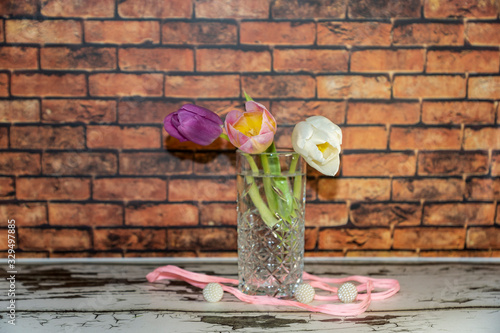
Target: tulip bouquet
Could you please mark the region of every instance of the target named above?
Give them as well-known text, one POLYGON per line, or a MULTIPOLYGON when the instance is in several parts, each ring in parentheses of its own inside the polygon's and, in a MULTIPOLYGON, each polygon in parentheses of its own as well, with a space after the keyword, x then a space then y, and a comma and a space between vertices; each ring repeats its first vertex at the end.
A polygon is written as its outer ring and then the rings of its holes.
MULTIPOLYGON (((246 100, 244 112, 234 110, 228 113, 224 121, 215 113, 205 108, 191 104, 184 105, 178 110, 168 115, 164 120, 164 128, 172 136, 182 142, 187 141, 202 145, 209 145, 219 137, 226 139, 245 154, 252 172, 257 173, 258 167, 250 155, 265 153, 261 157, 261 164, 264 172, 269 175, 280 176, 281 172, 279 162, 273 154, 277 152, 274 140, 277 128, 277 124, 275 119, 265 106, 254 101, 245 93, 246 100)), ((333 176, 338 172, 340 161, 339 155, 341 150, 342 133, 339 127, 323 116, 312 116, 297 124, 294 128, 292 135, 292 143, 294 151, 303 157, 311 167, 326 175, 333 176)), ((264 187, 267 204, 261 198, 255 185, 250 187, 248 192, 264 221, 269 227, 273 227, 280 218, 288 219, 296 202, 293 197, 299 200, 298 187, 294 186, 293 192, 289 190, 289 185, 285 178, 275 177, 271 179, 264 178, 264 187)), ((248 184, 253 185, 253 178, 250 173, 246 178, 248 184)), ((297 161, 293 161, 289 173, 293 173, 297 161)))

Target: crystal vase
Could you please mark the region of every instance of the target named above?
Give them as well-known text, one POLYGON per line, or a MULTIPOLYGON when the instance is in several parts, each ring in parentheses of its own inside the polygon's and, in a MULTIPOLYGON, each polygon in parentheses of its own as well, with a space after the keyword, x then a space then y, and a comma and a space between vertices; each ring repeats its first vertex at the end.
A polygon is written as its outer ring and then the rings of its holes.
POLYGON ((300 155, 292 151, 281 151, 274 153, 250 154, 237 151, 237 178, 238 254, 239 290, 250 295, 264 295, 285 298, 291 298, 295 290, 302 281, 304 249, 305 205, 306 163, 300 155))

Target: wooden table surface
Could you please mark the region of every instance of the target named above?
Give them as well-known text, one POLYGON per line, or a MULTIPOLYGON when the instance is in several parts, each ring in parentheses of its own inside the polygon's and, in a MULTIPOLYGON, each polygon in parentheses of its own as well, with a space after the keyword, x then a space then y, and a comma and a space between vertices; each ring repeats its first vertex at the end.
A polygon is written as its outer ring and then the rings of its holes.
POLYGON ((278 332, 415 332, 500 332, 500 259, 434 259, 430 260, 401 258, 344 260, 340 259, 319 259, 307 258, 306 271, 320 276, 339 277, 362 275, 378 278, 397 278, 401 286, 401 291, 390 299, 372 302, 367 312, 355 317, 340 317, 308 312, 295 308, 244 304, 227 292, 220 303, 205 303, 200 290, 181 281, 148 283, 144 276, 158 266, 173 264, 192 271, 221 276, 237 278, 237 265, 235 259, 134 259, 112 260, 102 259, 62 260, 58 259, 18 260, 16 279, 16 326, 8 324, 7 310, 9 285, 6 281, 6 263, 0 267, 1 277, 0 332, 139 332, 278 332))

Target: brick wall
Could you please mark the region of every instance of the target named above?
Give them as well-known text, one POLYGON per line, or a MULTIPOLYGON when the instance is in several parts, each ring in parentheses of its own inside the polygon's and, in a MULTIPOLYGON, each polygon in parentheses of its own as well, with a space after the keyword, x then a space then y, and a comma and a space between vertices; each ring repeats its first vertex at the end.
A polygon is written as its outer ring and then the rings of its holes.
POLYGON ((162 119, 185 102, 197 103, 223 115, 233 108, 242 108, 242 89, 269 107, 279 124, 278 146, 289 146, 292 125, 310 115, 325 115, 342 127, 344 137, 341 173, 335 178, 327 178, 309 169, 306 244, 308 256, 500 256, 500 37, 499 2, 494 0, 409 0, 405 1, 345 0, 223 0, 18 0, 0 2, 0 232, 0 250, 7 254, 6 219, 16 219, 19 257, 156 256, 234 256, 236 252, 234 148, 219 140, 206 148, 176 141, 162 130, 162 119))

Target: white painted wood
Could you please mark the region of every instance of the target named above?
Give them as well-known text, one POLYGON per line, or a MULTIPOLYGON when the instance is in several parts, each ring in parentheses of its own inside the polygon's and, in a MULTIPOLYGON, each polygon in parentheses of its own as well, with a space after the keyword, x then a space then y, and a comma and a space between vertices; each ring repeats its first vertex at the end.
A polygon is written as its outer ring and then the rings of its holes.
MULTIPOLYGON (((200 290, 181 281, 148 283, 144 276, 158 266, 152 262, 142 265, 119 261, 117 265, 110 261, 97 264, 93 261, 53 262, 49 260, 41 264, 25 262, 18 264, 18 273, 16 277, 16 326, 7 325, 5 297, 9 288, 4 278, 0 284, 0 332, 100 332, 106 330, 117 332, 216 332, 261 332, 266 328, 266 332, 329 332, 335 329, 358 332, 500 332, 500 261, 457 261, 447 262, 442 260, 406 263, 399 261, 337 261, 309 260, 305 268, 309 273, 329 277, 345 277, 351 275, 364 275, 376 278, 397 278, 400 282, 402 291, 388 300, 372 302, 367 313, 354 318, 343 318, 307 312, 294 308, 244 304, 226 292, 221 302, 212 304, 204 301, 200 290)), ((192 271, 237 278, 237 267, 234 261, 214 261, 200 259, 176 262, 179 266, 192 271)))

